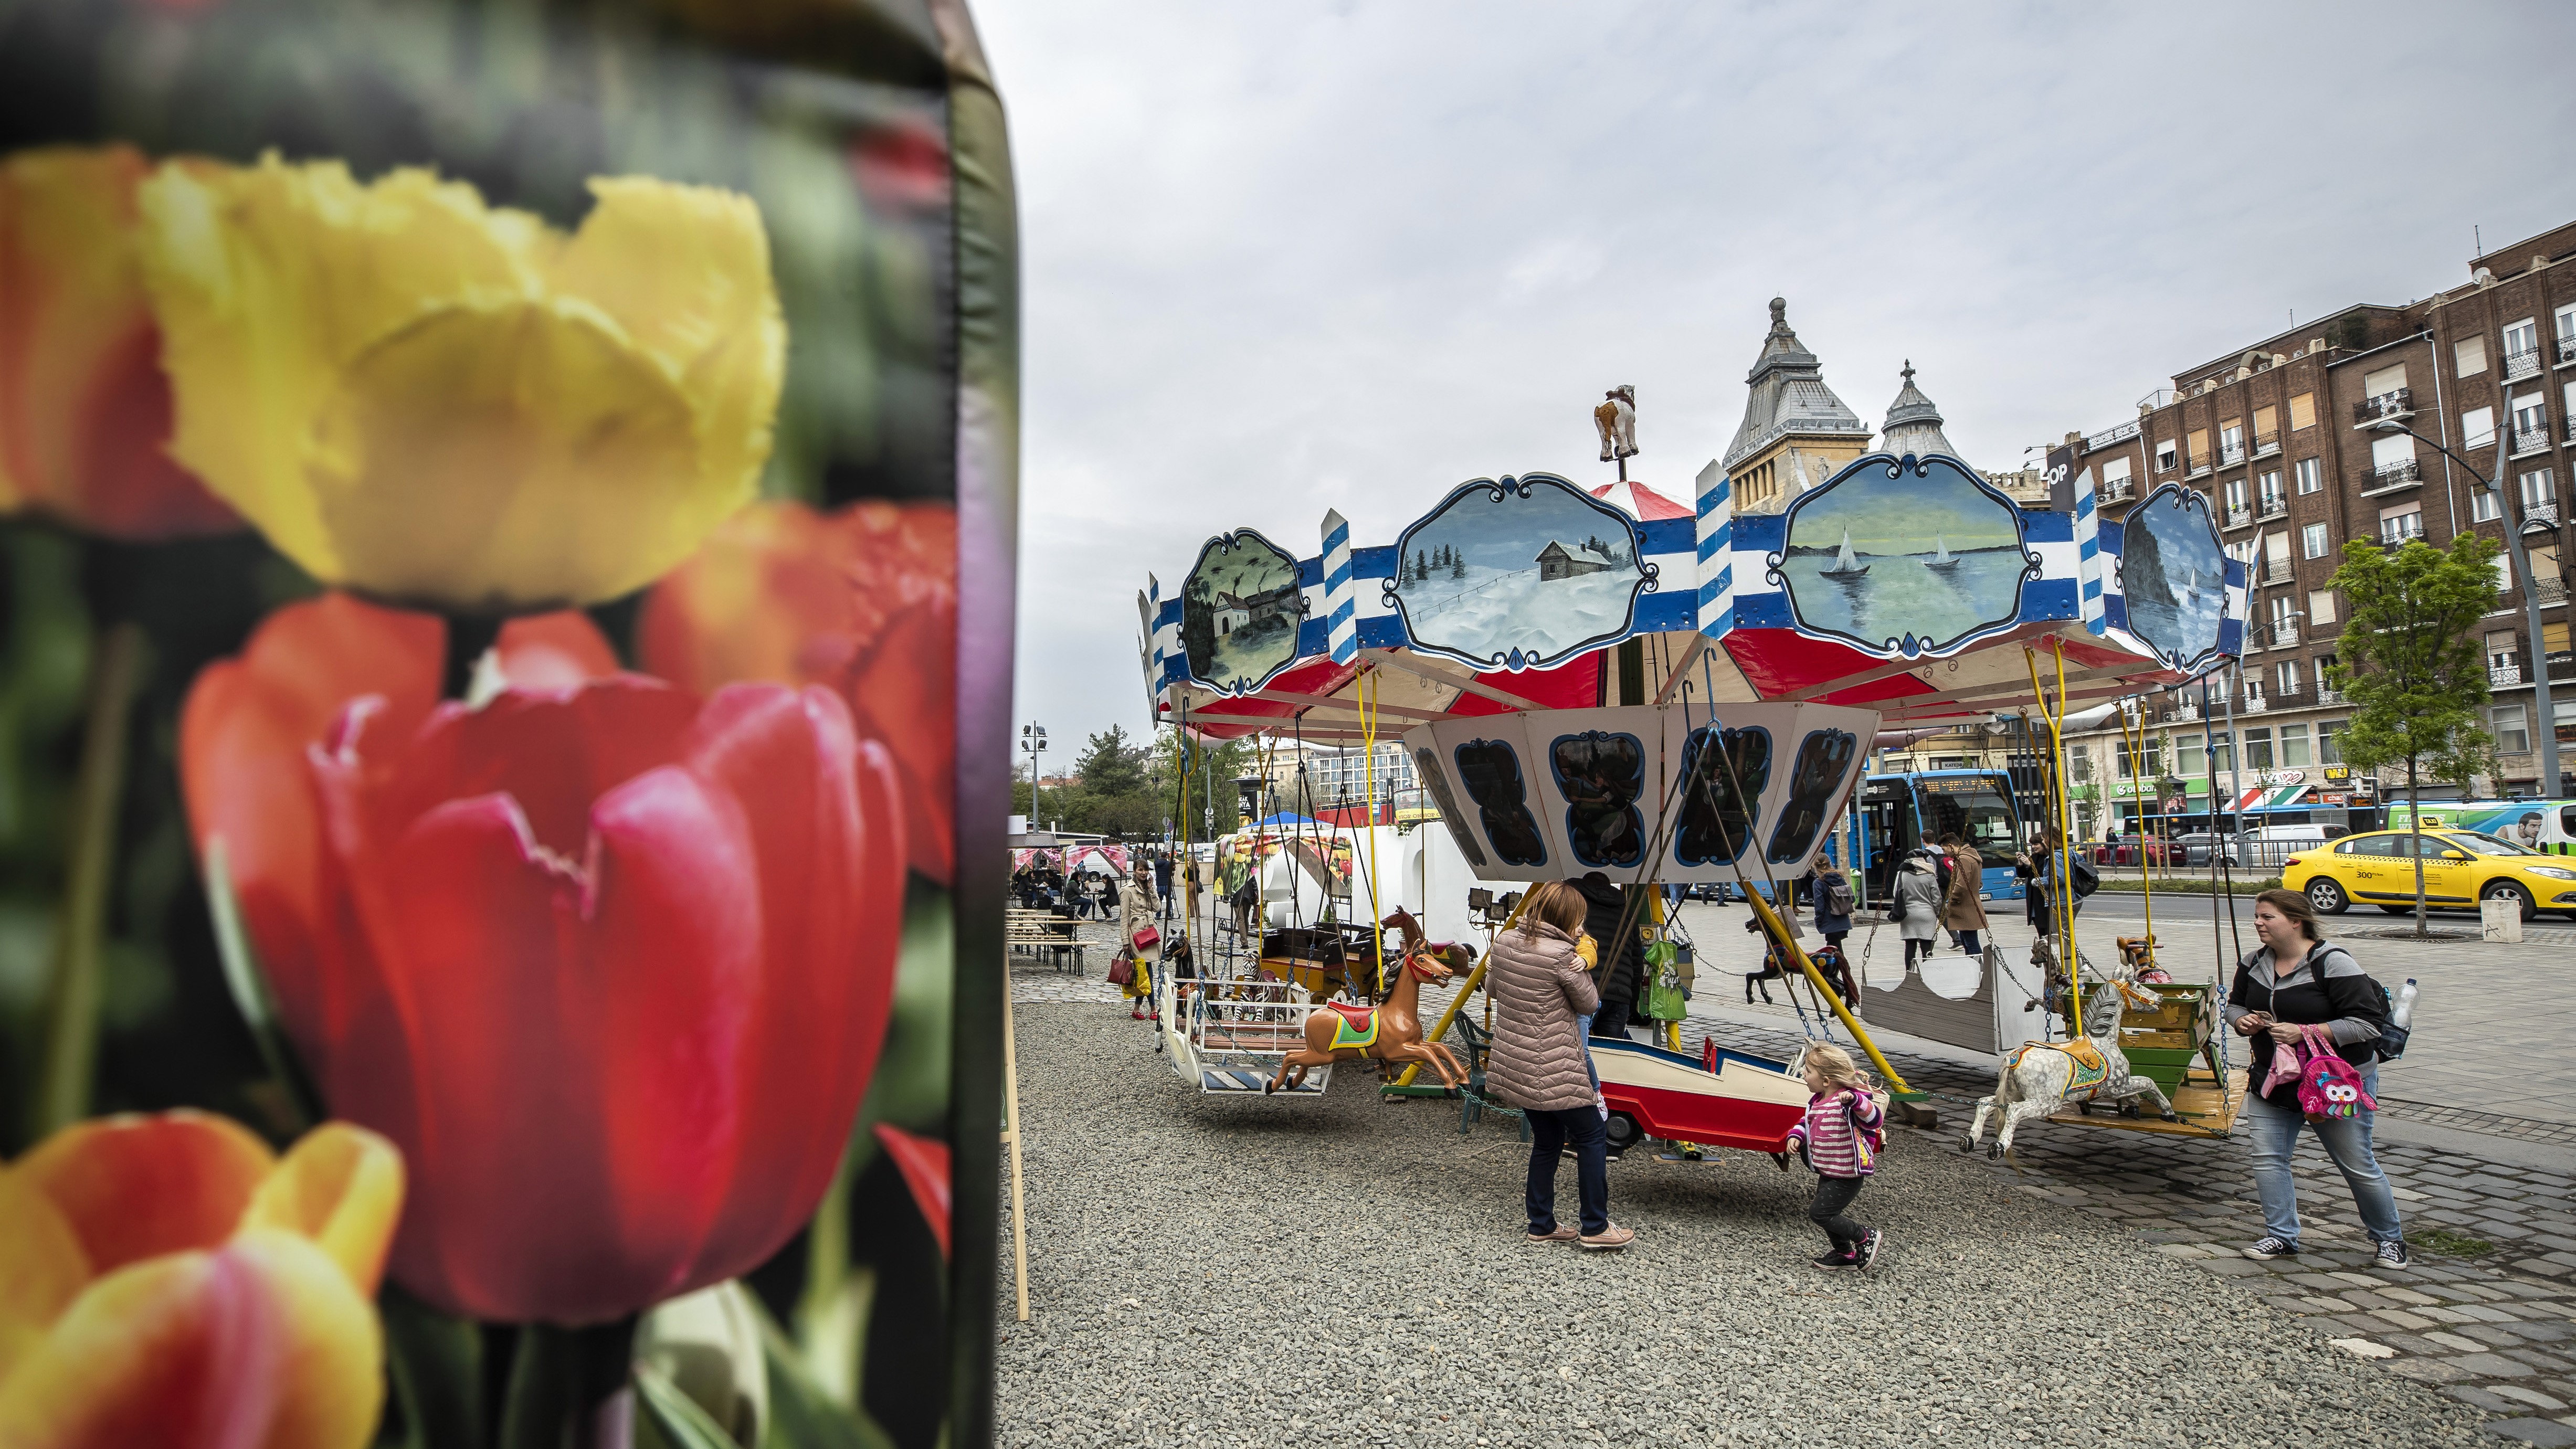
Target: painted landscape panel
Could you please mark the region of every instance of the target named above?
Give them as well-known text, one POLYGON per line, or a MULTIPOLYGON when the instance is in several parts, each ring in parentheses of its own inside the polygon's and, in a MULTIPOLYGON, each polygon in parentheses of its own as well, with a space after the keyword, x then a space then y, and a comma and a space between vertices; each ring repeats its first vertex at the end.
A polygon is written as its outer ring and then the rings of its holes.
POLYGON ((2168 486, 2139 504, 2122 523, 2121 578, 2131 632, 2175 666, 2188 668, 2216 651, 2225 610, 2225 556, 2205 497, 2191 490, 2168 486))
POLYGON ((1852 470, 1795 505, 1778 573, 1802 627, 1847 638, 1865 648, 1914 655, 1943 652, 1982 631, 2017 619, 2027 565, 2017 512, 1953 463, 1934 458, 1912 473, 1878 462, 1852 470))
POLYGON ((1245 530, 1208 540, 1183 587, 1182 642, 1193 678, 1216 689, 1238 692, 1254 688, 1294 659, 1303 606, 1295 559, 1257 533, 1245 530))
POLYGON ((1407 531, 1398 544, 1398 576, 1385 584, 1417 645, 1490 667, 1530 668, 1552 664, 1627 631, 1645 576, 1636 559, 1636 534, 1627 518, 1546 474, 1513 481, 1474 484, 1457 490, 1434 514, 1407 531))

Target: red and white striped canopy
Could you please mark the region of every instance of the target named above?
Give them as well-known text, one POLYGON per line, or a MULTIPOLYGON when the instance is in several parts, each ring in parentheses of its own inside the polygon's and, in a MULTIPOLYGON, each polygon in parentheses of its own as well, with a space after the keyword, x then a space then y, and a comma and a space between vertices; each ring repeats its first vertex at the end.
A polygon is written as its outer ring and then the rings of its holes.
POLYGON ((1607 484, 1590 490, 1592 496, 1610 503, 1642 521, 1650 521, 1691 518, 1695 516, 1692 509, 1657 492, 1642 483, 1631 480, 1607 484))

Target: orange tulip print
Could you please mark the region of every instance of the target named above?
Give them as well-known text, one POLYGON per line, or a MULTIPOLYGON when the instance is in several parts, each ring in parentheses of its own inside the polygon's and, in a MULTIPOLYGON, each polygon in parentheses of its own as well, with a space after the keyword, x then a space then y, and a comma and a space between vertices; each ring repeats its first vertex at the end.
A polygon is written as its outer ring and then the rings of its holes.
POLYGON ((902 773, 912 869, 944 885, 953 874, 957 580, 956 515, 950 505, 869 501, 826 514, 795 502, 757 503, 725 523, 695 556, 661 581, 647 598, 638 626, 637 645, 647 671, 702 693, 733 681, 764 680, 824 686, 845 700, 862 737, 884 742, 902 773))
POLYGON ((239 529, 242 521, 166 453, 173 429, 173 394, 161 366, 162 337, 148 306, 138 256, 136 187, 152 167, 139 151, 121 146, 24 150, 0 160, 0 512, 37 511, 94 533, 145 540, 239 529))
POLYGON ((173 1449, 354 1449, 371 1441, 383 1406, 383 1335, 370 1305, 404 1199, 404 1164, 386 1139, 340 1122, 311 1131, 281 1159, 239 1125, 205 1113, 177 1112, 86 1121, 57 1133, 0 1172, 0 1443, 15 1449, 106 1449, 148 1444, 173 1449))

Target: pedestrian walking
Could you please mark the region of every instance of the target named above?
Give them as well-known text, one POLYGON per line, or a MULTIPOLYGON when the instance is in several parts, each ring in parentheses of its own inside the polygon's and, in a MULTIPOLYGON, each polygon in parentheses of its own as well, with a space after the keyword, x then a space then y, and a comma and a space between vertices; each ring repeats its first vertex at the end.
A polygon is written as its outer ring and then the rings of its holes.
POLYGON ((1984 867, 1982 853, 1955 831, 1941 837, 1941 846, 1952 862, 1942 908, 1942 926, 1953 933, 1963 953, 1975 957, 1982 953, 1982 935, 1989 925, 1982 898, 1982 875, 1984 867))
POLYGON ((2070 862, 2067 872, 2072 885, 2070 916, 2079 914, 2083 902, 2098 885, 2098 876, 2093 867, 2062 848, 2062 838, 2053 826, 2041 825, 2035 831, 2030 849, 2016 856, 2016 876, 2027 883, 2025 898, 2028 922, 2039 934, 2053 933, 2057 928, 2057 903, 2058 875, 2061 862, 2070 862))
MULTIPOLYGON (((1835 1045, 1818 1043, 1806 1048, 1802 1073, 1812 1096, 1801 1120, 1790 1128, 1787 1141, 1819 1179, 1807 1216, 1830 1237, 1830 1251, 1812 1260, 1817 1267, 1829 1269, 1873 1267, 1881 1250, 1883 1234, 1844 1216, 1874 1168, 1877 1151, 1883 1140, 1884 1108, 1848 1054, 1835 1045)), ((1777 1160, 1786 1169, 1785 1155, 1777 1160)))
POLYGON ((1140 859, 1133 865, 1131 875, 1119 883, 1117 893, 1120 939, 1119 948, 1135 965, 1124 991, 1131 1002, 1131 1017, 1147 1020, 1146 1004, 1152 999, 1151 973, 1160 963, 1160 933, 1155 924, 1155 898, 1149 866, 1140 859))
MULTIPOLYGON (((2385 994, 2347 950, 2323 940, 2313 908, 2303 893, 2274 888, 2259 893, 2253 920, 2260 945, 2238 964, 2225 1011, 2232 1028, 2250 1039, 2248 1082, 2263 1083, 2277 1053, 2300 1041, 2304 1026, 2324 1026, 2338 1054, 2357 1069, 2367 1101, 2376 1099, 2378 1041, 2387 1022, 2385 994)), ((2309 1127, 2342 1174, 2383 1269, 2411 1266, 2393 1188, 2373 1154, 2373 1110, 2311 1121, 2302 1110, 2295 1079, 2262 1091, 2249 1091, 2244 1109, 2251 1128, 2250 1161, 2267 1233, 2243 1252, 2260 1261, 2298 1253, 2300 1228, 2291 1162, 2302 1126, 2309 1127)))
POLYGON ((1152 875, 1157 898, 1157 919, 1168 921, 1171 917, 1171 902, 1173 878, 1173 863, 1168 853, 1157 853, 1152 863, 1152 875))
POLYGON ((1902 862, 1892 890, 1892 908, 1897 917, 1904 946, 1904 967, 1912 970, 1918 958, 1930 960, 1938 933, 1938 918, 1941 906, 1941 892, 1932 858, 1919 851, 1902 862))
POLYGON ((1823 936, 1826 945, 1840 952, 1851 927, 1851 918, 1856 902, 1847 877, 1829 862, 1824 862, 1807 877, 1807 895, 1817 931, 1823 936))
POLYGON ((1523 1111, 1533 1140, 1525 1188, 1528 1240, 1539 1243, 1574 1241, 1586 1249, 1613 1250, 1628 1246, 1635 1234, 1609 1219, 1605 1124, 1589 1072, 1588 1052, 1576 1018, 1600 1008, 1599 993, 1576 951, 1587 911, 1587 897, 1565 882, 1542 882, 1530 888, 1517 925, 1494 936, 1487 983, 1496 1016, 1485 1076, 1489 1095, 1523 1111), (1570 1145, 1575 1160, 1580 1227, 1559 1225, 1554 1208, 1556 1167, 1570 1145))

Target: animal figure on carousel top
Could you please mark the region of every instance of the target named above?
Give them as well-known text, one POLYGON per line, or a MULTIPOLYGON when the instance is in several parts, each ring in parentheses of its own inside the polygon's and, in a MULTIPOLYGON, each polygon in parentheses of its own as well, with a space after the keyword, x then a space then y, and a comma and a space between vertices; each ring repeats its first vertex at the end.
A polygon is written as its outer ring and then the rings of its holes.
POLYGON ((1305 1048, 1286 1052, 1276 1075, 1264 1085, 1265 1095, 1302 1085, 1311 1067, 1372 1058, 1384 1064, 1429 1064, 1448 1088, 1467 1086, 1468 1072, 1444 1043, 1426 1042, 1417 1003, 1422 982, 1445 983, 1472 963, 1473 953, 1462 943, 1430 943, 1417 921, 1401 908, 1379 923, 1400 929, 1405 945, 1385 1001, 1374 1007, 1329 1003, 1307 1015, 1302 1025, 1305 1048))

